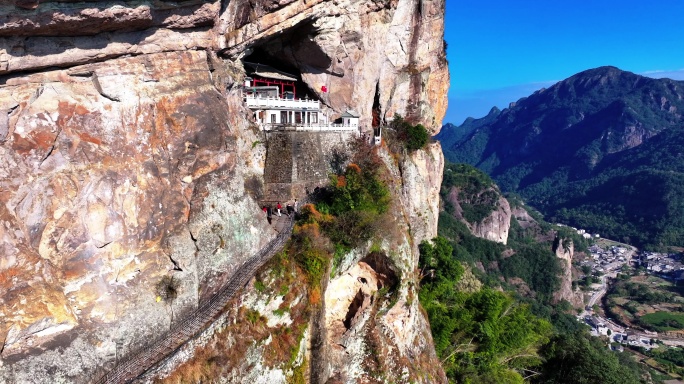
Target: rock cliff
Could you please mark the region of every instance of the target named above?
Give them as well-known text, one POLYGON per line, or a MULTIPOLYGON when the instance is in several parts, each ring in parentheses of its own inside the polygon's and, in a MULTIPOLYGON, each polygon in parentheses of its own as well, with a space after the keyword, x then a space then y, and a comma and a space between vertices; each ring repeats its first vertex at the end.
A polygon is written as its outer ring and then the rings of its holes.
MULTIPOLYGON (((263 218, 258 202, 268 152, 243 102, 239 85, 245 75, 241 60, 251 55, 285 64, 333 114, 352 108, 360 114, 361 126, 368 131, 374 114, 385 120, 398 113, 437 132, 445 111, 448 77, 443 44, 444 1, 256 1, 239 2, 191 0, 174 3, 145 1, 130 2, 15 0, 0 3, 0 243, 3 255, 0 265, 0 380, 6 382, 88 382, 99 367, 111 367, 115 361, 160 333, 216 290, 227 276, 277 234, 263 218)), ((393 164, 391 155, 385 158, 398 180, 393 193, 401 204, 394 224, 402 234, 381 244, 384 252, 398 254, 399 300, 375 325, 353 320, 394 352, 392 361, 379 365, 389 376, 421 381, 417 367, 432 365, 432 378, 443 379, 434 357, 429 330, 412 289, 419 241, 436 235, 438 196, 443 160, 438 144, 393 164)), ((346 260, 325 293, 326 302, 342 292, 361 293, 361 314, 377 309, 362 304, 375 293, 373 261, 364 260, 369 250, 360 250, 346 260), (363 275, 368 287, 353 287, 343 277, 363 275)), ((327 377, 344 377, 348 382, 369 373, 368 365, 356 364, 368 350, 361 348, 347 357, 329 351, 327 377)), ((322 314, 333 323, 336 313, 332 305, 322 314)), ((245 309, 224 317, 245 320, 245 309)), ((257 308, 248 291, 239 299, 257 308)))
POLYGON ((511 214, 510 204, 500 193, 496 186, 493 186, 479 191, 475 194, 462 193, 461 188, 455 187, 451 188, 445 198, 453 208, 453 215, 465 224, 473 235, 485 239, 505 244, 507 243, 510 226, 511 214), (486 211, 486 214, 473 214, 469 215, 464 210, 480 212, 486 211))
POLYGON ((562 300, 566 300, 576 308, 581 308, 584 304, 582 292, 573 290, 572 285, 572 261, 574 254, 574 245, 572 240, 559 238, 557 237, 554 242, 553 246, 553 250, 559 259, 562 269, 562 273, 560 277, 560 288, 554 293, 554 299, 557 303, 562 300))

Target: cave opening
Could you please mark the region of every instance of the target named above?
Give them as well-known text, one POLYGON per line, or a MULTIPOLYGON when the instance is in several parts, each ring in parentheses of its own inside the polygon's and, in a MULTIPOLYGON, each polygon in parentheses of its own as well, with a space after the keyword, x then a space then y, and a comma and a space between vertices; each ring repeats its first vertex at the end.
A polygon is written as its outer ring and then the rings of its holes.
MULTIPOLYGON (((257 42, 249 48, 250 53, 242 60, 248 76, 253 79, 255 73, 265 73, 277 77, 269 82, 257 81, 257 84, 269 84, 283 88, 280 92, 282 98, 309 99, 318 100, 319 90, 313 90, 303 80, 302 74, 309 73, 318 73, 325 72, 332 62, 331 58, 318 46, 314 39, 317 34, 317 30, 310 21, 299 24, 278 34, 270 36, 266 39, 257 42)), ((319 91, 324 94, 328 90, 324 87, 319 91)))
POLYGON ((378 277, 378 288, 380 289, 384 286, 388 287, 389 291, 394 291, 398 286, 400 279, 400 271, 391 259, 387 255, 384 251, 375 251, 370 253, 365 257, 360 260, 360 262, 364 262, 376 272, 378 277))
MULTIPOLYGON (((379 82, 376 83, 373 105, 372 110, 372 127, 376 130, 381 126, 382 122, 381 116, 380 97, 379 82)), ((379 136, 379 133, 376 133, 376 136, 379 136)))
MULTIPOLYGON (((246 87, 272 86, 277 87, 277 96, 284 99, 303 99, 318 100, 317 96, 302 79, 301 73, 298 68, 269 54, 261 48, 256 48, 252 53, 243 60, 243 64, 248 77, 245 83, 246 87)), ((271 92, 268 96, 275 96, 271 92)))
POLYGON ((345 329, 348 330, 353 326, 352 322, 354 318, 363 304, 365 296, 360 288, 354 297, 348 308, 347 313, 343 322, 345 329))

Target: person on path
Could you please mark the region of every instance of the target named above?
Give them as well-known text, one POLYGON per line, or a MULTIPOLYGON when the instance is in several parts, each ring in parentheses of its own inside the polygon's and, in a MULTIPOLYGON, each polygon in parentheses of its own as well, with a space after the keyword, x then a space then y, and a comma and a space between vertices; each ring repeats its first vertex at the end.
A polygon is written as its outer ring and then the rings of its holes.
POLYGON ((286 207, 286 212, 289 218, 291 215, 294 211, 293 206, 289 204, 287 204, 286 207))
POLYGON ((298 203, 296 198, 294 201, 294 202, 293 210, 296 214, 297 210, 298 203))
POLYGON ((281 206, 280 202, 278 202, 276 207, 277 209, 277 213, 279 217, 282 216, 281 213, 282 206, 281 206))
POLYGON ((269 204, 269 206, 265 209, 267 209, 267 220, 270 225, 272 222, 272 209, 269 204))

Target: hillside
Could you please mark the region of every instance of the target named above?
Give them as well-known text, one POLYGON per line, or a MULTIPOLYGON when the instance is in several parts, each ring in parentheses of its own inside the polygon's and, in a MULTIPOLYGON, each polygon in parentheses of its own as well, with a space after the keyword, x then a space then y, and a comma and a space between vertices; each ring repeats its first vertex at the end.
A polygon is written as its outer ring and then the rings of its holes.
POLYGON ((518 199, 507 200, 487 175, 469 165, 446 163, 441 194, 444 209, 439 220, 439 237, 420 243, 421 286, 418 297, 428 315, 437 353, 451 382, 496 383, 639 383, 639 378, 650 374, 626 354, 608 351, 603 341, 591 337, 581 324, 575 320, 573 307, 568 303, 564 285, 572 291, 569 274, 562 272, 572 260, 573 249, 585 249, 587 244, 575 232, 548 224, 518 199), (510 231, 507 244, 487 239, 487 235, 473 229, 501 210, 510 206, 506 231, 510 231))
MULTIPOLYGON (((520 100, 497 115, 466 122, 467 128, 477 126, 471 133, 445 148, 445 155, 450 161, 470 163, 490 174, 505 191, 516 191, 553 221, 562 221, 587 228, 606 236, 627 241, 640 246, 684 245, 684 222, 679 214, 684 203, 684 160, 680 153, 684 123, 681 113, 684 108, 684 83, 667 79, 651 79, 610 67, 602 67, 580 73, 520 100)), ((438 137, 449 137, 451 133, 443 131, 438 137)))

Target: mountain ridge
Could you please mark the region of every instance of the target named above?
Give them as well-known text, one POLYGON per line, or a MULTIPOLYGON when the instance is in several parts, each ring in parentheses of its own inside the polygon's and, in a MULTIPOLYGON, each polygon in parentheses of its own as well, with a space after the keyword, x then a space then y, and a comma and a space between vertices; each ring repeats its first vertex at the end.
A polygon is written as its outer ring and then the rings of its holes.
MULTIPOLYGON (((679 181, 684 171, 684 161, 676 153, 680 134, 684 129, 684 120, 680 112, 684 109, 684 82, 667 79, 652 79, 611 67, 601 67, 581 72, 520 100, 494 117, 489 116, 463 123, 471 132, 444 149, 446 157, 451 161, 469 163, 490 174, 505 191, 516 191, 552 219, 565 221, 643 245, 684 245, 684 237, 677 228, 684 228, 677 218, 676 208, 684 197, 680 192, 679 181), (628 189, 632 179, 640 188, 628 189)), ((445 129, 437 138, 450 136, 449 129, 445 129)))

